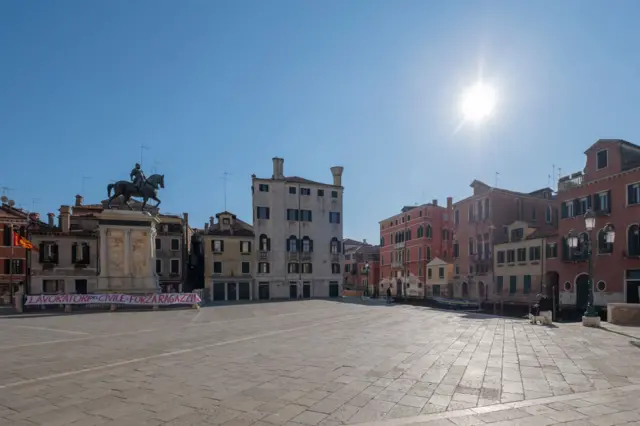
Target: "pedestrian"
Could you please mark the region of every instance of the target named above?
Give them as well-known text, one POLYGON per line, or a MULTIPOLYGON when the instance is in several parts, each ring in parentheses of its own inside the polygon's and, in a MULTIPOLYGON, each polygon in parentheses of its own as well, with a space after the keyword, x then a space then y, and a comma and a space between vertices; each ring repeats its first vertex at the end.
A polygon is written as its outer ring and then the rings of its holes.
POLYGON ((392 299, 391 296, 391 285, 388 286, 386 294, 387 296, 387 304, 390 304, 392 299))

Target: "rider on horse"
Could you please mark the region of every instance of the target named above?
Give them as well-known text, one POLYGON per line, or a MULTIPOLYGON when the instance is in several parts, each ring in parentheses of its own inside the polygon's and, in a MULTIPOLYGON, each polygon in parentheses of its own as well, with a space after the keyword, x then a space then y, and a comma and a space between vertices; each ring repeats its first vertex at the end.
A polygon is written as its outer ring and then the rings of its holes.
POLYGON ((141 166, 138 162, 137 164, 136 162, 134 170, 133 168, 130 174, 130 177, 137 189, 137 190, 141 190, 142 187, 146 180, 146 178, 143 171, 142 172, 141 166))

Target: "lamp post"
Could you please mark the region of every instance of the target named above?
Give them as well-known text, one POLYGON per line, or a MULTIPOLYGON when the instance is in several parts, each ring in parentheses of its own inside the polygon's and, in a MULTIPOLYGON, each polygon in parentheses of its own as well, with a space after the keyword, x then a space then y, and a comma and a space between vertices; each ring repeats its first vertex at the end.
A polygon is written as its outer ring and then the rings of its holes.
MULTIPOLYGON (((594 307, 593 292, 593 266, 592 262, 593 242, 592 234, 596 223, 596 217, 592 210, 587 210, 584 216, 585 225, 588 235, 585 239, 584 234, 577 235, 574 231, 570 231, 567 240, 568 245, 571 249, 580 254, 587 257, 588 263, 588 301, 586 309, 583 316, 583 325, 588 326, 599 326, 600 320, 599 316, 594 307)), ((607 225, 605 229, 605 241, 610 244, 614 243, 615 235, 615 231, 611 225, 607 225)))
POLYGON ((368 282, 368 278, 370 266, 368 262, 366 262, 363 268, 363 273, 366 275, 367 279, 363 294, 366 296, 368 296, 368 286, 369 288, 368 282))

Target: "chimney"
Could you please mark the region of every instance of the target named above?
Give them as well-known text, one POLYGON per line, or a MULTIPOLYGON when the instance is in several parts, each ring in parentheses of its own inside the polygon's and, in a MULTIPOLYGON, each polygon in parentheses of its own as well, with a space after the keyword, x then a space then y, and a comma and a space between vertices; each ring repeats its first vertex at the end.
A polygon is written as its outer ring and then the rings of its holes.
POLYGON ((367 244, 367 240, 365 239, 363 239, 363 244, 367 244))
POLYGON ((70 224, 71 208, 70 206, 61 206, 59 210, 60 214, 59 219, 59 225, 61 229, 62 232, 69 232, 70 228, 70 224))
POLYGON ((47 213, 48 220, 48 224, 50 227, 54 227, 54 222, 55 214, 50 212, 51 213, 47 213))
POLYGON ((333 185, 336 186, 342 186, 341 179, 344 167, 340 166, 335 166, 330 169, 333 176, 333 185))
POLYGON ((272 179, 274 179, 279 180, 284 179, 283 166, 284 159, 277 157, 272 158, 273 164, 273 172, 272 179))
POLYGON ((447 197, 447 210, 451 210, 452 208, 453 201, 452 197, 447 197))
POLYGON ((437 199, 433 199, 432 202, 432 203, 436 208, 438 205, 438 201, 437 199))
POLYGON ((82 206, 83 202, 83 197, 80 195, 76 195, 75 198, 75 206, 82 206))
POLYGON ((204 227, 204 232, 207 233, 209 228, 209 223, 205 222, 204 227))
POLYGON ((209 225, 212 229, 214 225, 214 218, 212 215, 209 219, 209 225))

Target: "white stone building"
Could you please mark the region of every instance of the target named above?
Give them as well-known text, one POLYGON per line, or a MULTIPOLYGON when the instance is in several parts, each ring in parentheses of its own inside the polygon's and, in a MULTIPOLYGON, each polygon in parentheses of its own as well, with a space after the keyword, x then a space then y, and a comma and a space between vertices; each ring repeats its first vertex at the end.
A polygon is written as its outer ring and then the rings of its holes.
POLYGON ((253 220, 257 261, 256 279, 258 286, 258 299, 287 299, 337 297, 341 294, 343 265, 343 189, 341 180, 344 167, 332 167, 333 183, 327 184, 296 177, 284 177, 283 158, 273 158, 273 176, 269 180, 252 176, 253 220))

